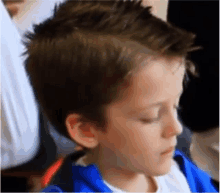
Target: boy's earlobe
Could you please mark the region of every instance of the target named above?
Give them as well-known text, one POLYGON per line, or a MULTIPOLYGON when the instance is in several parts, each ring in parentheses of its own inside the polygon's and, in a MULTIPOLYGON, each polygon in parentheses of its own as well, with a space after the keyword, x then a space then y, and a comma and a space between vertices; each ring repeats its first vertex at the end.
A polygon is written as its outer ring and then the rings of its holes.
POLYGON ((84 147, 89 148, 95 148, 98 144, 98 137, 97 137, 95 128, 88 124, 84 124, 80 122, 78 122, 78 120, 80 116, 76 114, 70 114, 66 119, 66 127, 69 134, 73 140, 84 147))

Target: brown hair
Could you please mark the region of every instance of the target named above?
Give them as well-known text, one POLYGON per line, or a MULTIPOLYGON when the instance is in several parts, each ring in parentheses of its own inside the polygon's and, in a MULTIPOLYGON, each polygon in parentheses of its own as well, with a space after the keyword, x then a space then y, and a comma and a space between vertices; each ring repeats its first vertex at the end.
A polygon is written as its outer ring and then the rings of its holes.
MULTIPOLYGON (((83 115, 81 121, 93 123, 104 131, 106 126, 104 106, 116 100, 119 95, 118 89, 122 83, 127 79, 129 73, 135 68, 134 57, 144 47, 152 54, 154 53, 165 56, 187 56, 187 53, 195 49, 192 45, 194 41, 195 35, 175 27, 168 23, 154 16, 150 12, 150 7, 144 7, 141 1, 67 1, 55 7, 53 16, 42 23, 34 26, 34 33, 27 32, 25 41, 27 58, 25 62, 26 68, 33 86, 36 97, 49 120, 61 134, 69 137, 65 124, 65 120, 68 114, 73 113, 83 115)), ((188 70, 194 65, 187 61, 185 64, 188 70)))

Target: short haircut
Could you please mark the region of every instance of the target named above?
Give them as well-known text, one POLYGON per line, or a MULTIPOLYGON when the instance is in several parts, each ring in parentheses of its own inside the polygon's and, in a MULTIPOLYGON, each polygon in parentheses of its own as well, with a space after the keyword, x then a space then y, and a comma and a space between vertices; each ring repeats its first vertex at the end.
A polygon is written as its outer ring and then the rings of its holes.
MULTIPOLYGON (((198 48, 193 46, 195 35, 184 30, 178 28, 152 15, 150 11, 151 7, 144 7, 141 1, 66 1, 55 7, 53 16, 49 18, 40 24, 34 26, 34 33, 30 32, 26 33, 24 43, 26 47, 26 52, 27 58, 25 62, 26 69, 29 75, 37 99, 42 107, 45 114, 56 130, 66 137, 70 137, 65 126, 65 120, 70 113, 76 113, 82 116, 83 123, 88 122, 94 124, 104 132, 106 131, 105 105, 110 104, 119 97, 118 93, 118 88, 126 81, 129 74, 135 67, 134 56, 141 51, 142 47, 146 48, 151 54, 155 53, 164 56, 173 56, 186 57, 188 53, 198 48)), ((184 63, 189 73, 195 74, 193 70, 193 64, 189 61, 184 63)))

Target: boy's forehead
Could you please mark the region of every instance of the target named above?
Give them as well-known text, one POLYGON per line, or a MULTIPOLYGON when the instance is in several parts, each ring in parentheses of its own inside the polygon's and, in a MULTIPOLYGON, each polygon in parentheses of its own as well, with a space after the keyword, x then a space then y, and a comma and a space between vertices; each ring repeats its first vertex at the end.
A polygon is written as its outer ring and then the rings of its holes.
POLYGON ((147 85, 153 82, 153 86, 154 85, 154 81, 162 82, 166 81, 172 83, 172 81, 183 81, 185 70, 184 59, 180 57, 174 57, 170 58, 166 57, 151 57, 144 59, 141 65, 140 63, 138 69, 136 72, 133 77, 133 81, 131 82, 135 82, 139 84, 139 85, 143 84, 147 85), (144 81, 148 81, 148 83, 146 82, 144 81))
POLYGON ((145 64, 141 64, 141 66, 131 78, 130 85, 123 94, 123 96, 119 102, 119 106, 142 106, 141 103, 146 104, 157 101, 161 101, 166 100, 171 97, 177 95, 182 92, 182 84, 185 72, 185 65, 181 63, 185 60, 182 58, 170 58, 156 57, 158 58, 153 57, 149 58, 149 57, 144 60, 145 64))
POLYGON ((185 57, 165 56, 158 55, 153 53, 147 54, 143 53, 139 53, 136 57, 135 59, 136 67, 137 65, 136 72, 143 72, 144 70, 156 67, 156 65, 161 65, 165 67, 167 69, 171 71, 176 71, 180 66, 185 67, 184 62, 185 64, 185 57))

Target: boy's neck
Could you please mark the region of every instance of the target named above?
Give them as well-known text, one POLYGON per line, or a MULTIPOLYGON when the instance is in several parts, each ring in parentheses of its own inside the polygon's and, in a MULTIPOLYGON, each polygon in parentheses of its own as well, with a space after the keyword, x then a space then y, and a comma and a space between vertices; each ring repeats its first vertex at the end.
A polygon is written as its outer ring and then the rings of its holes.
POLYGON ((140 173, 134 173, 127 171, 121 169, 108 164, 109 160, 105 161, 101 159, 101 155, 98 160, 96 155, 95 157, 95 152, 92 153, 94 154, 89 154, 80 160, 84 165, 95 164, 97 165, 102 175, 103 179, 113 186, 125 191, 132 192, 155 192, 158 188, 153 178, 140 173))
POLYGON ((147 178, 144 174, 140 174, 128 175, 122 173, 116 169, 111 168, 111 169, 103 171, 101 171, 103 178, 106 181, 113 186, 127 192, 156 192, 157 188, 155 183, 152 178, 148 177, 147 178))

